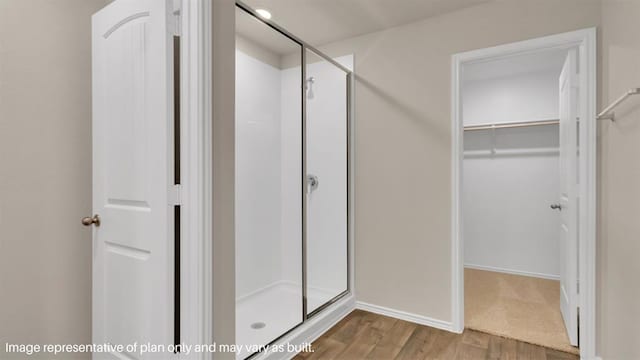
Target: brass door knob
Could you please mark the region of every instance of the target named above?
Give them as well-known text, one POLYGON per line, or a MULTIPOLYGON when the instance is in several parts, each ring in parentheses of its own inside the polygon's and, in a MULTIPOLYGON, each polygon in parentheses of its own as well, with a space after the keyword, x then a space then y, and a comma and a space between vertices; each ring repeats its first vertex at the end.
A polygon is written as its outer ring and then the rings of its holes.
POLYGON ((97 214, 92 217, 85 217, 81 219, 82 223, 84 226, 88 226, 95 225, 96 227, 100 226, 100 218, 97 214))

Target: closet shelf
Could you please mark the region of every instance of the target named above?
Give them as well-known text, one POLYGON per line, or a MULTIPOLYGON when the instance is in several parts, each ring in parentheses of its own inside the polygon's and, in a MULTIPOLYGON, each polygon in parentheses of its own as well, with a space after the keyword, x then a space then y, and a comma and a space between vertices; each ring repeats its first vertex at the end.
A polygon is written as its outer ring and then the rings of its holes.
POLYGON ((548 120, 540 120, 519 122, 501 123, 487 124, 483 124, 464 126, 464 131, 469 131, 486 130, 508 128, 515 128, 535 126, 554 125, 559 124, 559 119, 552 119, 548 120))

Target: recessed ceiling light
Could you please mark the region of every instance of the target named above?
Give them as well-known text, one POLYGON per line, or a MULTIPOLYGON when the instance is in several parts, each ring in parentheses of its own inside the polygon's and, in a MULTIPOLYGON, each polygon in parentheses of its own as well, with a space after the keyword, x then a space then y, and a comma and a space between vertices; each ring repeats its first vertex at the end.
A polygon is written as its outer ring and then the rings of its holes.
POLYGON ((256 12, 263 18, 268 20, 271 19, 272 15, 271 14, 268 10, 262 9, 257 9, 256 12))

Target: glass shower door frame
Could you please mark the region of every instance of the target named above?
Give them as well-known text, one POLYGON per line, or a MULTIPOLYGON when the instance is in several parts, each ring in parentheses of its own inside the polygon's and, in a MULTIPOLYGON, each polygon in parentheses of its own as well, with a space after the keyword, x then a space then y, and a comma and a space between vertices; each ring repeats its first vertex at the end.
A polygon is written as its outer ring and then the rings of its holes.
POLYGON ((301 48, 301 70, 302 74, 300 87, 302 102, 302 172, 301 176, 302 188, 302 275, 303 313, 302 322, 272 341, 270 345, 276 342, 293 331, 313 317, 351 293, 352 289, 351 269, 352 263, 351 259, 352 227, 351 173, 352 163, 351 155, 352 125, 352 106, 353 72, 344 66, 273 22, 262 17, 252 8, 240 1, 236 1, 236 6, 256 19, 298 44, 301 48), (346 177, 347 183, 346 212, 347 232, 346 237, 347 275, 347 289, 311 312, 307 312, 307 229, 307 157, 307 98, 305 94, 305 86, 307 69, 307 51, 311 52, 344 72, 346 79, 346 154, 346 177))
POLYGON ((303 111, 303 180, 303 242, 302 244, 303 252, 303 318, 307 320, 318 314, 347 295, 351 292, 351 255, 350 250, 351 236, 351 200, 350 196, 351 192, 351 179, 350 175, 351 163, 351 123, 352 117, 351 96, 353 76, 353 72, 342 65, 313 47, 302 42, 302 79, 303 103, 302 107, 303 111), (312 311, 308 313, 307 298, 308 300, 307 255, 308 229, 307 216, 308 211, 307 174, 307 122, 308 116, 307 97, 305 93, 305 87, 307 76, 307 51, 312 53, 333 65, 345 72, 346 96, 346 149, 345 153, 346 159, 346 233, 346 256, 347 260, 346 269, 347 285, 346 290, 332 298, 312 311))

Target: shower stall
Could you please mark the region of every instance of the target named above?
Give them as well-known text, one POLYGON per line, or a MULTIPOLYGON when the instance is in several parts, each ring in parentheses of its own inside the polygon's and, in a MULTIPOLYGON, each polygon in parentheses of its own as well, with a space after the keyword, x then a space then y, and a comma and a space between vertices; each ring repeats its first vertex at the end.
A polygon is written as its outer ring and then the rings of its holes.
POLYGON ((261 18, 255 11, 239 2, 236 8, 236 309, 236 343, 241 346, 236 358, 244 359, 255 354, 256 347, 269 345, 331 306, 351 292, 349 250, 350 227, 349 216, 349 193, 350 95, 352 80, 353 56, 349 55, 334 59, 328 57, 272 22, 261 18))

